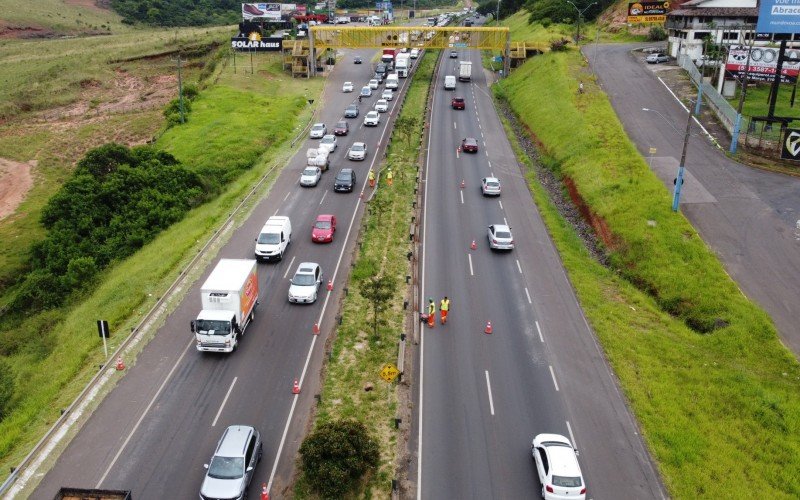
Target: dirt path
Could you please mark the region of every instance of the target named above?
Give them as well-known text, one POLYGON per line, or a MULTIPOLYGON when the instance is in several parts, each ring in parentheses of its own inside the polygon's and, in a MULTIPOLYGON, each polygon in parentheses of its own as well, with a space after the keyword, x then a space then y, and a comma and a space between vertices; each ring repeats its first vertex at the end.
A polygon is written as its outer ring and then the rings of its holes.
POLYGON ((11 160, 0 158, 0 220, 14 213, 19 204, 24 200, 27 193, 31 188, 33 184, 33 177, 31 173, 32 168, 36 166, 36 159, 29 162, 18 162, 11 160))

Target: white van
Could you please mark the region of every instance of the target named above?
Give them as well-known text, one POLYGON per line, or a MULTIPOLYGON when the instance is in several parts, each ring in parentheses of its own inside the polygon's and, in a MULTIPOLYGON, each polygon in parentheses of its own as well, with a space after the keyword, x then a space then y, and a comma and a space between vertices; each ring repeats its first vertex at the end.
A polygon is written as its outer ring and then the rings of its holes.
POLYGON ((388 75, 385 82, 385 88, 388 89, 397 89, 399 86, 399 82, 398 75, 397 73, 393 73, 388 75))
POLYGON ((456 77, 452 75, 447 75, 446 77, 445 75, 444 88, 446 90, 455 90, 456 86, 456 77))
POLYGON ((289 217, 281 216, 273 216, 268 219, 255 240, 255 258, 260 261, 265 260, 281 260, 285 251, 291 240, 292 227, 289 217))

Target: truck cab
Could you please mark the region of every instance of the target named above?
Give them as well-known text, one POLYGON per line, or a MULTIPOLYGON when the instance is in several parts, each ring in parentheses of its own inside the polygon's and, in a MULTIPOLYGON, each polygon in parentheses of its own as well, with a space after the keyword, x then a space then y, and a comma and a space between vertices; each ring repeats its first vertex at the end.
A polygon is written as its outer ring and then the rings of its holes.
POLYGON ((231 352, 237 348, 239 336, 241 329, 237 322, 236 317, 231 311, 217 310, 203 310, 192 323, 193 333, 195 333, 198 346, 198 350, 221 352, 231 352))

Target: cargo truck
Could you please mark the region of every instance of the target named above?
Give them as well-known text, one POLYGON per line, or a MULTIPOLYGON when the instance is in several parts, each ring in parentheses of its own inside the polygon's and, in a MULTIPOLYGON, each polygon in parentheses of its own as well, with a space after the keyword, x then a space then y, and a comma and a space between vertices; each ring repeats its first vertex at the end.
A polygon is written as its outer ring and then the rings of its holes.
POLYGON ((195 320, 191 321, 191 331, 196 335, 196 347, 198 351, 209 352, 232 352, 237 348, 240 337, 254 317, 254 310, 258 302, 259 289, 257 275, 257 261, 248 259, 221 259, 200 289, 202 309, 195 320))
POLYGON ((464 81, 471 81, 471 71, 472 65, 471 61, 460 61, 459 66, 459 71, 458 80, 463 82, 464 81))
POLYGON ((411 66, 411 58, 409 53, 401 53, 396 56, 395 69, 399 77, 406 78, 409 74, 411 66))
POLYGON ((396 48, 384 48, 383 53, 381 57, 381 62, 387 65, 390 69, 394 69, 395 57, 401 52, 396 48))

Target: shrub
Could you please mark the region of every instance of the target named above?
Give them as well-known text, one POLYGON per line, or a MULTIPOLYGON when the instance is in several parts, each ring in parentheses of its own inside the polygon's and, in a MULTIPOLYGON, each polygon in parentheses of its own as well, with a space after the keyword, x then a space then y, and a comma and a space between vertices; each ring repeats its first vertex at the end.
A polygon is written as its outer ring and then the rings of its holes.
POLYGON ((11 367, 8 362, 3 359, 0 359, 0 421, 9 413, 11 406, 11 402, 14 394, 15 384, 15 378, 11 367))
POLYGON ((341 420, 322 424, 304 440, 300 448, 300 462, 301 468, 312 489, 324 498, 340 498, 353 489, 357 483, 364 475, 377 467, 379 460, 379 451, 377 442, 369 435, 364 424, 353 420, 341 420))
POLYGON ((667 39, 667 34, 663 27, 659 26, 654 26, 650 28, 647 37, 648 41, 662 41, 667 39))
POLYGON ((551 51, 555 52, 566 51, 568 48, 569 43, 570 43, 568 39, 562 37, 561 39, 555 39, 550 41, 550 45, 551 51))

